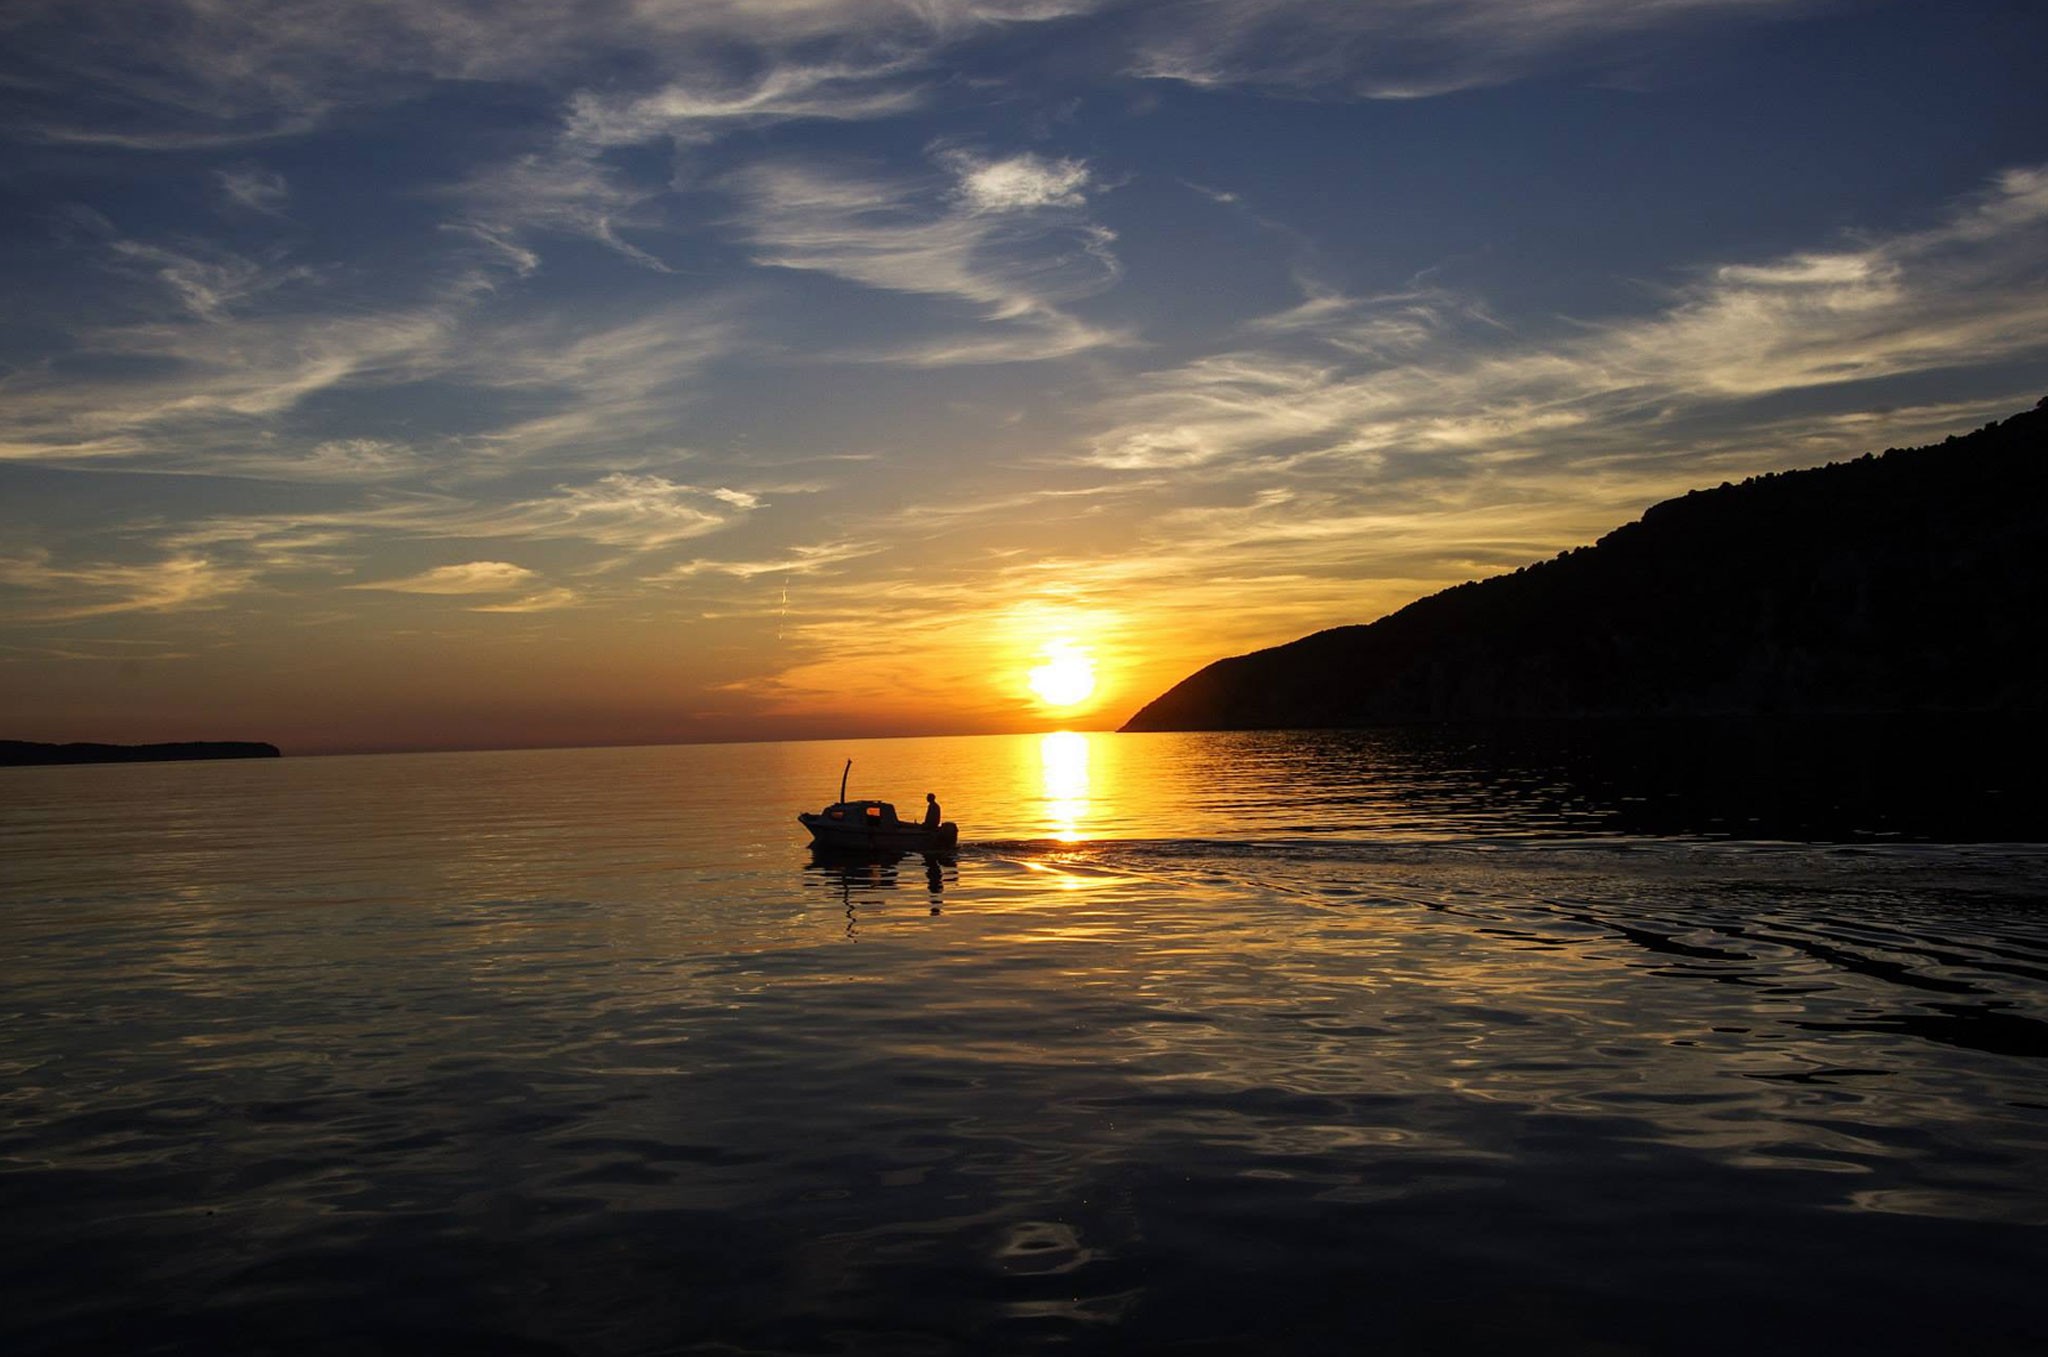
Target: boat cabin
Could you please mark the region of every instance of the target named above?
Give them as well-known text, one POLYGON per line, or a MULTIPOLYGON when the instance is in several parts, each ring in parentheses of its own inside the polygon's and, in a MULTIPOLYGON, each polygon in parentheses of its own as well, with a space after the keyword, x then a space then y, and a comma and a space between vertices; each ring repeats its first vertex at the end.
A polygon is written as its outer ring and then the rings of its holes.
POLYGON ((893 826, 899 824, 895 808, 892 803, 869 800, 838 803, 828 806, 822 814, 827 819, 848 824, 884 825, 893 826))

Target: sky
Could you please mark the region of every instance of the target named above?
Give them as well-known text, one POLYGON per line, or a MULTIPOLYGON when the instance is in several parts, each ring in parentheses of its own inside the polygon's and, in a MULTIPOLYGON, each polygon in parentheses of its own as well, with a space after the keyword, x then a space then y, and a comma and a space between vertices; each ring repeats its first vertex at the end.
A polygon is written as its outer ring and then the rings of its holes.
POLYGON ((0 22, 0 737, 51 740, 271 739, 291 753, 1108 728, 1210 660, 1380 616, 1437 589, 1556 555, 1687 489, 1929 441, 2033 406, 2048 385, 2048 6, 2018 0, 646 0, 12 0, 0 22))

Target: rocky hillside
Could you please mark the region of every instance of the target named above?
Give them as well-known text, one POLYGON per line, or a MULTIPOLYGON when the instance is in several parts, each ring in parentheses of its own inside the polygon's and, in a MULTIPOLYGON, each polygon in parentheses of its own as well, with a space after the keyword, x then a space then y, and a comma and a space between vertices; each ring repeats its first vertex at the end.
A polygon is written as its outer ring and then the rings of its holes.
POLYGON ((1728 484, 1661 503, 1595 543, 1499 577, 1446 589, 1367 625, 1341 627, 1205 667, 1135 714, 1124 730, 1299 728, 1536 717, 1737 715, 2048 710, 2048 565, 2048 399, 2034 410, 1935 445, 1728 484))

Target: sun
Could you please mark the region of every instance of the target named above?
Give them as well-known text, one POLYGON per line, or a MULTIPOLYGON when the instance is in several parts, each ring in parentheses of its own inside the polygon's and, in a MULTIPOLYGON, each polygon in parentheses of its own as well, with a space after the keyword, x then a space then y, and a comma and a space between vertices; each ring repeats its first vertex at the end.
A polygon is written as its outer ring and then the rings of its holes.
POLYGON ((1045 661, 1030 670, 1027 676, 1029 687, 1045 705, 1056 708, 1073 707, 1085 701, 1096 689, 1096 676, 1093 658, 1087 650, 1069 641, 1048 642, 1040 651, 1045 661))

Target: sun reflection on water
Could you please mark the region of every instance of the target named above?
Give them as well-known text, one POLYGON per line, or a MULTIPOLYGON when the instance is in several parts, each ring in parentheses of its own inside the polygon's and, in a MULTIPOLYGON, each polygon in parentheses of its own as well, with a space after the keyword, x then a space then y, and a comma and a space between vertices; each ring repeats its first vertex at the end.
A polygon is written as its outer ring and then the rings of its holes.
POLYGON ((1043 790, 1052 837, 1063 842, 1075 842, 1086 838, 1085 825, 1091 813, 1088 736, 1077 732, 1060 731, 1045 735, 1040 742, 1043 790))

